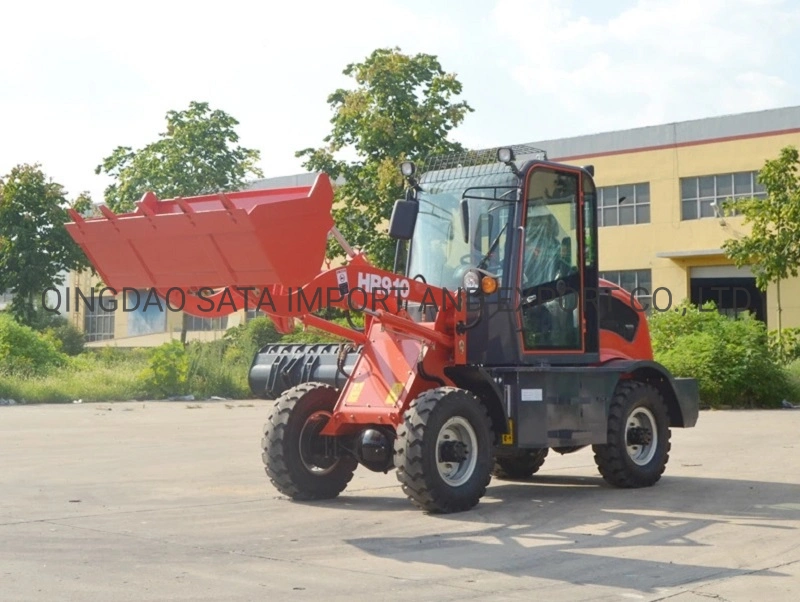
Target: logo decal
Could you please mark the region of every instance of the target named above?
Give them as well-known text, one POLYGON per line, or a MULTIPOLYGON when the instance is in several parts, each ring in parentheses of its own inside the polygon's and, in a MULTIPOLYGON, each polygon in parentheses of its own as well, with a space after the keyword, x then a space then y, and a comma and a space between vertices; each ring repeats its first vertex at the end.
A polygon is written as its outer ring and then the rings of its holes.
POLYGON ((341 296, 344 297, 348 294, 349 290, 349 284, 347 278, 347 269, 341 269, 336 272, 337 280, 339 291, 341 296))
POLYGON ((399 291, 401 298, 407 298, 410 293, 410 284, 408 280, 404 278, 391 278, 387 276, 383 277, 377 274, 358 273, 358 287, 368 293, 378 290, 385 291, 387 295, 397 294, 399 291))

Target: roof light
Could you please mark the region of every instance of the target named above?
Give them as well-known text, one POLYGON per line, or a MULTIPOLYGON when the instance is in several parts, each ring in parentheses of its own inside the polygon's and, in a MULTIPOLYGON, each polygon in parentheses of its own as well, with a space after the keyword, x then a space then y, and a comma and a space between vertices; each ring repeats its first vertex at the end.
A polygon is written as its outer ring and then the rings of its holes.
POLYGON ((401 163, 401 171, 402 175, 408 178, 413 176, 416 171, 416 167, 414 163, 410 161, 405 161, 401 163))
POLYGON ((514 160, 514 153, 512 148, 508 147, 502 147, 497 150, 497 157, 500 162, 507 164, 514 160))

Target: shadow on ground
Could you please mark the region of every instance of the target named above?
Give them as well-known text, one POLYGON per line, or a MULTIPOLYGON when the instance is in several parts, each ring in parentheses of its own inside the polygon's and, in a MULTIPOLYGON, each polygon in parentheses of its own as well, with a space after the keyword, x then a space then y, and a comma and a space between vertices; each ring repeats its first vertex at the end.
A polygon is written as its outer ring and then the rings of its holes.
MULTIPOLYGON (((427 563, 458 569, 477 569, 509 575, 534 577, 581 585, 627 588, 650 594, 688 584, 752 574, 763 576, 785 576, 778 571, 752 568, 760 538, 785 538, 787 551, 795 548, 800 507, 800 486, 763 482, 707 478, 666 477, 652 489, 621 490, 608 487, 599 477, 565 477, 538 475, 525 482, 494 481, 481 505, 468 512, 449 515, 428 515, 420 532, 420 521, 410 521, 407 535, 388 537, 360 537, 345 539, 346 543, 374 556, 409 563, 427 563)), ((398 511, 398 522, 407 519, 408 502, 395 498, 344 496, 332 505, 341 509, 398 511)), ((765 566, 778 566, 780 559, 765 566)))

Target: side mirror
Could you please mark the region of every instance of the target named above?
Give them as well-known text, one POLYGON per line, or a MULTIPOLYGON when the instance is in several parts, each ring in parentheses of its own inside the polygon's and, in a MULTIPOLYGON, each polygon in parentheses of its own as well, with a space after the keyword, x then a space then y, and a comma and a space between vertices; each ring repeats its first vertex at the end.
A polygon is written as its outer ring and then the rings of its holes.
POLYGON ((466 199, 462 199, 460 205, 461 205, 461 209, 462 229, 464 242, 467 243, 469 242, 469 226, 470 222, 469 211, 469 201, 466 199))
POLYGON ((410 240, 414 232, 419 206, 418 201, 402 200, 396 200, 390 220, 389 229, 389 235, 393 238, 401 240, 410 240))

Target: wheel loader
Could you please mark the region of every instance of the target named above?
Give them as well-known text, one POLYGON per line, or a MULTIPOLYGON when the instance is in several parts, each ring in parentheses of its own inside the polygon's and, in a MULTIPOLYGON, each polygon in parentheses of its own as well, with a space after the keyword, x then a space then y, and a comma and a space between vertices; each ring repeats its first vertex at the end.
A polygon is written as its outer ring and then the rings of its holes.
POLYGON ((289 333, 299 324, 329 332, 330 344, 269 344, 257 353, 248 375, 253 395, 272 401, 260 443, 265 472, 276 490, 295 500, 332 499, 343 493, 358 467, 381 473, 393 471, 409 501, 424 512, 449 513, 469 510, 479 503, 492 479, 527 479, 541 468, 549 453, 567 454, 590 448, 601 477, 613 487, 649 487, 659 482, 669 459, 671 429, 695 427, 700 399, 696 380, 675 376, 653 359, 645 308, 634 294, 598 277, 597 196, 593 167, 553 163, 541 149, 518 145, 430 158, 418 167, 410 160, 399 166, 407 185, 404 197, 395 202, 387 230, 398 246, 394 270, 380 269, 344 239, 332 220, 333 186, 327 174, 319 174, 312 186, 231 192, 162 200, 147 192, 132 213, 116 214, 102 206, 102 217, 85 218, 74 212, 67 228, 111 291, 148 288, 169 304, 195 316, 214 317, 254 308, 271 318, 279 332, 289 333), (350 318, 348 327, 321 316, 333 308, 363 317, 363 325, 350 318), (325 260, 329 237, 341 244, 342 262, 325 260))

